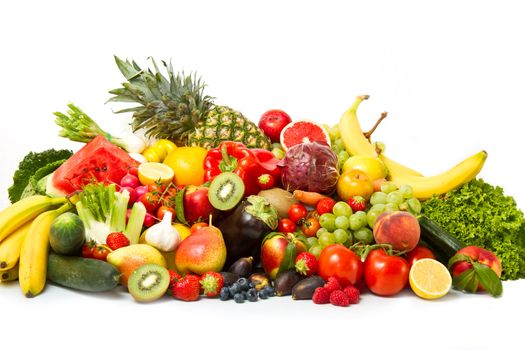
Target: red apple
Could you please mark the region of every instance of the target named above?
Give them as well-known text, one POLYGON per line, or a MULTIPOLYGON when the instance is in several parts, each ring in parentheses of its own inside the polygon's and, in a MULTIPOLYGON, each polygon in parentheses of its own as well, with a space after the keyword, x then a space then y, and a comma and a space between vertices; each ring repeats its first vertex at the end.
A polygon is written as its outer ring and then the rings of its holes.
MULTIPOLYGON (((473 264, 476 263, 482 264, 487 266, 494 271, 498 278, 501 277, 502 270, 501 263, 497 256, 491 252, 482 248, 475 246, 468 246, 461 249, 456 253, 452 259, 455 261, 450 268, 451 273, 454 278, 458 277, 465 271, 473 269, 473 264)), ((477 287, 472 288, 471 291, 481 291, 485 290, 480 280, 477 287)))
POLYGON ((283 128, 288 124, 292 122, 291 117, 285 112, 281 110, 276 109, 272 109, 264 113, 261 117, 258 124, 259 128, 269 137, 271 141, 275 143, 280 141, 280 135, 283 128))
POLYGON ((280 267, 284 260, 286 248, 287 248, 288 244, 295 244, 296 254, 307 251, 306 244, 291 233, 286 234, 282 233, 274 233, 267 236, 264 240, 261 247, 261 264, 266 274, 273 280, 275 279, 280 267))
POLYGON ((201 221, 208 221, 210 215, 216 216, 217 211, 211 204, 208 198, 208 188, 199 186, 188 186, 184 194, 183 202, 184 210, 184 214, 185 218, 190 224, 201 221))

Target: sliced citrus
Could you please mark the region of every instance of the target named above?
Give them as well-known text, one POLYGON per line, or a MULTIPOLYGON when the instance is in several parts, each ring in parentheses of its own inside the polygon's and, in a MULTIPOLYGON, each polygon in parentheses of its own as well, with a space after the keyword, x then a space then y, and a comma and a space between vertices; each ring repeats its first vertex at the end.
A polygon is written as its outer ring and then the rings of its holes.
POLYGON ((323 126, 315 122, 308 120, 298 120, 285 126, 281 132, 280 139, 281 144, 284 149, 287 150, 294 145, 306 142, 315 142, 313 141, 323 142, 330 146, 330 138, 327 132, 323 126))
POLYGON ((409 282, 411 287, 415 294, 424 299, 436 299, 442 297, 448 293, 452 284, 452 278, 447 268, 440 262, 436 260, 428 258, 424 258, 415 262, 412 266, 409 273, 409 282))
POLYGON ((151 162, 143 163, 138 167, 138 175, 140 182, 144 185, 148 185, 158 183, 168 183, 173 179, 174 175, 174 171, 170 167, 166 165, 161 163, 151 162))

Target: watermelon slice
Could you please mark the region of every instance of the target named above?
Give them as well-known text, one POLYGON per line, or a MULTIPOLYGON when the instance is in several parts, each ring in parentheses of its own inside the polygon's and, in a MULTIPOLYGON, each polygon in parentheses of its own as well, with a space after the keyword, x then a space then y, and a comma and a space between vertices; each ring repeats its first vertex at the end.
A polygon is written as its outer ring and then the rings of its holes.
POLYGON ((47 194, 53 196, 62 196, 70 194, 77 190, 81 190, 83 186, 93 182, 114 183, 119 183, 123 176, 127 174, 130 168, 137 167, 140 163, 130 157, 127 152, 116 146, 101 136, 97 136, 78 151, 59 167, 48 179, 46 190, 47 194))

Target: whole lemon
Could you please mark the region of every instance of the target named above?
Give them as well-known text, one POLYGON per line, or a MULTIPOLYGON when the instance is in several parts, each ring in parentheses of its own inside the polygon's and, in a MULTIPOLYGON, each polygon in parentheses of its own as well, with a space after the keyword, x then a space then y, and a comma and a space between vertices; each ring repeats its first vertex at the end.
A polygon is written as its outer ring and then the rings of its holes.
POLYGON ((193 185, 197 186, 203 184, 204 169, 203 165, 204 159, 207 153, 207 149, 200 147, 177 147, 166 156, 163 163, 169 166, 174 171, 175 175, 173 181, 177 185, 193 185))
POLYGON ((382 160, 377 157, 366 155, 355 155, 346 160, 343 166, 343 174, 352 170, 358 170, 363 172, 373 181, 377 179, 384 178, 388 175, 388 170, 382 160))

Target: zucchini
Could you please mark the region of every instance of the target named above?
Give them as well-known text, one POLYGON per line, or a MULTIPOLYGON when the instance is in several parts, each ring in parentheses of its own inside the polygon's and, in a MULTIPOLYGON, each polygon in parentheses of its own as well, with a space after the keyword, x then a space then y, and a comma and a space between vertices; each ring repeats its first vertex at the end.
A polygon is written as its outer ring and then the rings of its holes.
POLYGON ((440 257, 446 262, 461 248, 465 247, 465 244, 461 242, 449 233, 444 230, 437 224, 426 216, 419 217, 419 222, 421 230, 421 239, 440 257))
POLYGON ((81 291, 96 292, 108 291, 116 287, 119 283, 120 273, 113 265, 101 260, 72 256, 66 256, 50 253, 48 257, 47 274, 47 278, 51 281, 59 285, 81 291))

